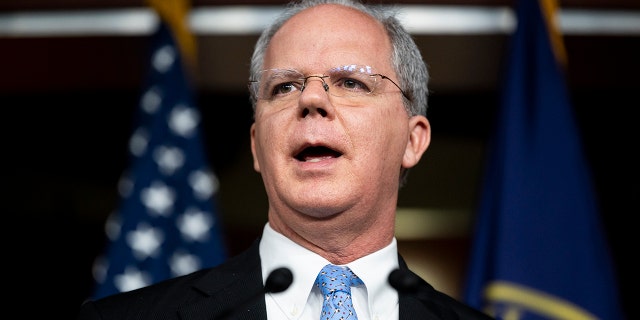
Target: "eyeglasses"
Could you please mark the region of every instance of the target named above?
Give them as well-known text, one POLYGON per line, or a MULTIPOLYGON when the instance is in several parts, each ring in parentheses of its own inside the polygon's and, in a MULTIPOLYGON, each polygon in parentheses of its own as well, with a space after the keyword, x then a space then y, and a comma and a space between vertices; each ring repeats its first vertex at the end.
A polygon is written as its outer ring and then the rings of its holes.
POLYGON ((314 75, 306 76, 298 71, 291 69, 269 69, 261 71, 249 83, 250 89, 257 99, 264 100, 274 103, 278 103, 288 101, 297 98, 305 89, 310 81, 316 78, 320 80, 325 91, 331 95, 337 97, 345 98, 350 102, 356 103, 365 98, 375 96, 376 93, 382 93, 379 88, 383 78, 388 80, 398 88, 404 97, 410 100, 406 93, 392 80, 386 76, 378 73, 373 73, 371 66, 357 65, 346 65, 330 69, 325 75, 314 75))

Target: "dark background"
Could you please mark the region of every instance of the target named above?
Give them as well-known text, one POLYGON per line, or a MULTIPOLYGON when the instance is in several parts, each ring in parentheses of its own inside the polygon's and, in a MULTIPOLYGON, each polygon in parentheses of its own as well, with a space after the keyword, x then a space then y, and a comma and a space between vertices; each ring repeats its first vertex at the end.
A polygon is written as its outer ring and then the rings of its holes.
MULTIPOLYGON (((117 207, 116 184, 127 165, 127 144, 144 72, 148 36, 59 36, 55 37, 0 37, 0 104, 2 108, 5 168, 4 180, 7 199, 5 230, 9 265, 7 277, 18 286, 10 292, 14 299, 49 303, 53 313, 71 318, 91 289, 91 265, 95 256, 102 251, 104 218, 117 207)), ((637 283, 633 236, 638 230, 635 217, 639 212, 634 203, 640 198, 637 118, 640 65, 640 32, 630 35, 593 34, 564 36, 569 58, 567 74, 574 106, 601 206, 602 222, 611 247, 625 309, 630 319, 639 317, 630 300, 637 283)), ((497 106, 499 71, 508 35, 434 35, 416 35, 432 75, 429 117, 433 128, 433 144, 401 193, 400 206, 454 209, 473 213, 480 175, 482 157, 497 106)), ((248 143, 251 109, 241 79, 245 79, 249 55, 256 36, 200 35, 198 101, 202 114, 208 157, 221 182, 219 200, 228 246, 232 254, 246 247, 260 231, 266 219, 266 202, 259 176, 252 169, 248 143)), ((144 6, 141 1, 26 1, 0 2, 0 13, 23 11, 144 6)), ((463 272, 470 233, 405 242, 455 248, 458 274, 463 272)), ((640 11, 640 4, 634 1, 577 1, 560 1, 563 7, 640 11)), ((424 1, 428 4, 512 5, 511 1, 424 1)), ((194 2, 194 6, 234 4, 211 0, 194 2)), ((248 4, 275 4, 283 2, 252 1, 248 4)), ((33 313, 44 314, 44 308, 36 308, 33 313)))

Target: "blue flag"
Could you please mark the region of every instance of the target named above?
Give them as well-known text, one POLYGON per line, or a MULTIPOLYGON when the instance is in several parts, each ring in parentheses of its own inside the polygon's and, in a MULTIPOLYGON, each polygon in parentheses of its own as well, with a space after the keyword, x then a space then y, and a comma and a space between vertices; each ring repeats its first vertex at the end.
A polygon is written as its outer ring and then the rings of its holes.
POLYGON ((104 256, 97 258, 94 266, 95 290, 93 299, 146 286, 162 280, 189 273, 201 268, 217 265, 226 259, 226 247, 223 242, 222 227, 217 213, 216 200, 218 181, 213 171, 209 168, 200 131, 201 116, 194 103, 187 72, 181 58, 181 52, 168 25, 162 21, 152 39, 148 82, 141 96, 134 131, 130 139, 130 167, 123 175, 118 186, 121 199, 119 209, 110 216, 107 222, 106 231, 109 242, 104 256))
POLYGON ((517 28, 510 41, 500 109, 498 113, 496 130, 488 145, 488 155, 466 283, 462 298, 469 304, 501 319, 596 319, 617 320, 623 318, 612 260, 599 214, 599 206, 589 166, 585 156, 565 81, 562 60, 563 47, 558 32, 551 27, 555 11, 543 6, 536 0, 521 0, 516 5, 517 28))

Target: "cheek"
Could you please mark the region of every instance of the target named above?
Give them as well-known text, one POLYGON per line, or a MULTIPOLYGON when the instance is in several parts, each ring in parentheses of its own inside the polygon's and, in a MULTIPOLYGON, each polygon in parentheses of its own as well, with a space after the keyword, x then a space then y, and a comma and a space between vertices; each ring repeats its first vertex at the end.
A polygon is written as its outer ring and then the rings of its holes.
POLYGON ((405 132, 408 125, 408 118, 405 114, 404 109, 399 110, 398 108, 382 107, 377 107, 383 110, 377 110, 377 112, 373 112, 365 119, 360 119, 361 123, 364 128, 363 131, 371 135, 378 135, 389 140, 396 138, 401 135, 400 131, 405 132))
POLYGON ((256 148, 258 152, 260 157, 263 158, 269 153, 269 149, 272 149, 273 146, 270 147, 271 143, 276 140, 273 136, 274 132, 273 128, 269 124, 268 122, 261 122, 260 125, 256 126, 255 140, 256 148))
POLYGON ((403 116, 399 116, 397 112, 392 114, 389 114, 381 121, 377 130, 379 135, 379 144, 380 152, 384 152, 387 156, 388 163, 394 168, 400 168, 406 148, 407 142, 409 138, 408 119, 403 116))
POLYGON ((408 133, 408 122, 406 117, 402 116, 397 112, 390 110, 386 112, 376 112, 366 115, 352 117, 350 123, 346 126, 350 132, 350 135, 354 142, 369 159, 381 158, 380 155, 385 154, 389 157, 396 157, 401 156, 406 146, 406 141, 408 133))
POLYGON ((267 116, 264 114, 256 114, 255 121, 255 129, 254 142, 258 156, 263 161, 271 155, 275 154, 274 150, 278 149, 285 139, 282 135, 286 132, 283 128, 283 122, 273 115, 267 116))

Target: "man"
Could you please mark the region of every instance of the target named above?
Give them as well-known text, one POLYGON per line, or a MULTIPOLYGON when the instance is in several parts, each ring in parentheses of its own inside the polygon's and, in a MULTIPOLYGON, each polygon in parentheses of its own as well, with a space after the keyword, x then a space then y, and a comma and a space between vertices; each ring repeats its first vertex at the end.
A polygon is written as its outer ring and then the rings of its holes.
POLYGON ((347 0, 339 1, 310 1, 292 4, 280 19, 262 33, 252 57, 250 87, 255 119, 250 131, 254 167, 262 176, 269 201, 268 222, 261 237, 246 251, 217 267, 84 304, 78 319, 315 319, 328 319, 335 315, 342 319, 437 319, 490 319, 485 315, 437 291, 410 271, 398 253, 394 230, 398 192, 409 168, 417 164, 430 143, 430 126, 426 117, 428 73, 418 49, 410 36, 390 13, 347 0), (322 288, 347 279, 338 276, 324 280, 320 275, 345 270, 355 272, 345 277, 357 279, 348 293, 326 311, 322 305, 343 288, 323 294, 322 288), (343 305, 352 305, 355 309, 341 311, 343 305), (321 271, 326 264, 330 271, 321 271))

